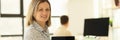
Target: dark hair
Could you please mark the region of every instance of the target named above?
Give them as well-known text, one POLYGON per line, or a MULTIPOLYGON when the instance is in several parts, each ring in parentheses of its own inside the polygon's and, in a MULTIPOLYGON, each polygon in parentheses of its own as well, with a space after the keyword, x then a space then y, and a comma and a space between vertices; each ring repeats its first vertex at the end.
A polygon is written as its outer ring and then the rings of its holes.
POLYGON ((118 6, 119 4, 118 5, 119 1, 120 0, 113 0, 115 1, 115 5, 118 6))
POLYGON ((69 19, 67 15, 64 15, 60 17, 60 21, 63 26, 65 24, 68 23, 69 19))

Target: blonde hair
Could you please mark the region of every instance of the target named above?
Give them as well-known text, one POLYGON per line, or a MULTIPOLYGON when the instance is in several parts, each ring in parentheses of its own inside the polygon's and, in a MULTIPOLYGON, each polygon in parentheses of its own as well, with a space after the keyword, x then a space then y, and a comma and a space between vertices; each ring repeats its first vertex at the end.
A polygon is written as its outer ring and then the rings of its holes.
MULTIPOLYGON (((27 17, 27 26, 31 25, 33 22, 34 21, 35 21, 34 17, 33 16, 34 12, 36 11, 39 4, 45 2, 47 2, 49 4, 50 10, 51 12, 51 6, 48 0, 32 0, 30 5, 29 6, 27 17)), ((50 16, 47 22, 46 20, 46 25, 49 26, 51 25, 51 18, 50 16)), ((51 13, 50 11, 50 15, 51 17, 51 13)))

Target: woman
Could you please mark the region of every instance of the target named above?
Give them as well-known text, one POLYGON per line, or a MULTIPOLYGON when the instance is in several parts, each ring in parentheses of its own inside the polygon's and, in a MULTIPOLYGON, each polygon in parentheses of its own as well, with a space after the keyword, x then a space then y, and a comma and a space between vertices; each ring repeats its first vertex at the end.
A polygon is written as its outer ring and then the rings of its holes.
POLYGON ((51 17, 50 19, 51 13, 51 8, 50 4, 48 0, 32 0, 31 4, 30 5, 30 6, 27 17, 27 25, 29 26, 27 30, 25 32, 24 36, 24 40, 50 40, 49 35, 48 28, 51 24, 51 17))

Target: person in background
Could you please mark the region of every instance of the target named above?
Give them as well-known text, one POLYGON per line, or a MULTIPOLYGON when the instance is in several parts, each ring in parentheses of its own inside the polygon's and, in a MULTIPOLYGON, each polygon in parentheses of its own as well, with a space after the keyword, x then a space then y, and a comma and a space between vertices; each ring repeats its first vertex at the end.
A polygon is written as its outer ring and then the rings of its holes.
POLYGON ((119 8, 120 8, 120 1, 118 0, 114 0, 115 4, 116 7, 119 8))
POLYGON ((28 26, 26 30, 25 31, 24 36, 24 40, 50 40, 48 29, 48 28, 51 24, 51 6, 48 0, 32 0, 31 4, 30 4, 28 13, 27 18, 27 26, 28 26))
POLYGON ((120 19, 120 1, 119 0, 115 0, 115 3, 116 7, 112 10, 113 14, 112 12, 112 18, 114 19, 111 19, 115 22, 113 22, 113 26, 118 26, 120 22, 120 21, 117 20, 120 20, 119 17, 120 19))
POLYGON ((112 34, 113 34, 112 39, 115 40, 120 40, 119 37, 120 37, 119 33, 120 35, 119 31, 120 32, 119 28, 120 30, 119 24, 120 26, 120 20, 119 22, 120 18, 120 0, 115 0, 116 9, 115 7, 113 10, 113 14, 112 12, 113 19, 112 23, 113 21, 113 27, 112 25, 113 29, 112 34))
POLYGON ((67 15, 64 15, 60 17, 61 26, 52 34, 55 36, 72 36, 70 31, 68 30, 67 30, 69 22, 69 19, 67 15))

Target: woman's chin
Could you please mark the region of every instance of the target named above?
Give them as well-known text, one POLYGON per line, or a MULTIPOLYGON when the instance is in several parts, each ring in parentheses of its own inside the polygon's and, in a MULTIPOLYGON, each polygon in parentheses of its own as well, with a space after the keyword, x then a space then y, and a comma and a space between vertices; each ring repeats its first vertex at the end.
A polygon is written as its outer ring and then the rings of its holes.
POLYGON ((40 20, 43 22, 44 22, 48 21, 45 19, 40 20))

